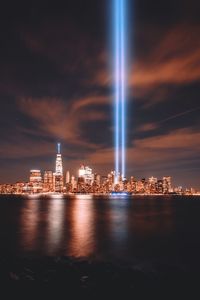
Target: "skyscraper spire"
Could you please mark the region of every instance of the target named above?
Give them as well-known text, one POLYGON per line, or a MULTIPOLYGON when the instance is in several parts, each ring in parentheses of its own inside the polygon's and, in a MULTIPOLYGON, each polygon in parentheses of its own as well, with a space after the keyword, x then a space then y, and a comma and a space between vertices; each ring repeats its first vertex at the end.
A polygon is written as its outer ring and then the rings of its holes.
POLYGON ((57 153, 60 154, 61 150, 61 144, 59 142, 57 145, 57 153))

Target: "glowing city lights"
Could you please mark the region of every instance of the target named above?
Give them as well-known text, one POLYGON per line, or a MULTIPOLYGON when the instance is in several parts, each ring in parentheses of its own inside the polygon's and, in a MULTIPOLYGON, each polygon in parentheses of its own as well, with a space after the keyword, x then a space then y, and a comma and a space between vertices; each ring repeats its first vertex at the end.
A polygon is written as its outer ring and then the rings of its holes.
MULTIPOLYGON (((26 195, 30 198, 36 198, 40 195, 47 195, 56 199, 62 199, 66 195, 75 195, 73 194, 85 195, 87 200, 89 195, 110 195, 110 198, 121 197, 125 199, 129 196, 134 195, 169 195, 173 194, 177 195, 200 195, 200 192, 192 188, 183 190, 183 186, 173 187, 172 184, 171 176, 165 176, 161 179, 152 176, 148 179, 143 178, 139 180, 132 176, 129 178, 125 179, 120 176, 118 178, 118 183, 115 182, 115 172, 113 171, 103 176, 93 171, 89 166, 81 165, 77 173, 78 177, 72 175, 71 177, 69 170, 65 172, 66 176, 63 176, 63 171, 62 154, 57 152, 56 157, 56 164, 55 173, 51 170, 45 170, 43 171, 35 169, 30 169, 30 176, 28 182, 17 182, 14 184, 0 184, 0 194, 11 194, 26 195)), ((57 224, 55 222, 53 230, 56 229, 57 224)), ((56 207, 54 205, 53 211, 56 207)))

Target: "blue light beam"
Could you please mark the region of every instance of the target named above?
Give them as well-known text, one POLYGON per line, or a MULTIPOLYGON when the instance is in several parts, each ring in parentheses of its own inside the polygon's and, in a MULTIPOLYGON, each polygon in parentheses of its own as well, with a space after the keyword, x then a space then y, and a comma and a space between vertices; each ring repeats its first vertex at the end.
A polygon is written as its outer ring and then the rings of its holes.
POLYGON ((126 124, 125 118, 126 112, 126 51, 126 44, 125 40, 126 24, 126 0, 113 0, 114 16, 114 46, 115 60, 114 64, 115 66, 114 70, 115 74, 115 120, 115 182, 118 182, 118 177, 120 173, 124 179, 126 171, 126 124))
POLYGON ((115 181, 118 182, 118 175, 120 170, 119 165, 119 149, 120 149, 119 145, 120 139, 119 140, 120 128, 119 118, 120 106, 120 58, 119 43, 120 45, 119 32, 119 27, 120 29, 119 22, 119 0, 114 0, 114 11, 115 15, 114 19, 115 39, 115 90, 115 181))

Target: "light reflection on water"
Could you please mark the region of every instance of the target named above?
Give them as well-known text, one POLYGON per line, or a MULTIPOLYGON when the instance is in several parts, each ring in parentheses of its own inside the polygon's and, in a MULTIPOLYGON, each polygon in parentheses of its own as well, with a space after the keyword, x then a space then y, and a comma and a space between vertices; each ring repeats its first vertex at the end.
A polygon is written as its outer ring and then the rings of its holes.
POLYGON ((67 253, 71 256, 81 257, 82 256, 88 256, 92 255, 95 247, 94 224, 94 210, 93 205, 92 196, 86 195, 88 196, 77 196, 73 203, 72 215, 71 232, 69 243, 69 249, 67 253))
POLYGON ((200 241, 196 238, 200 233, 200 220, 199 216, 200 206, 200 201, 194 200, 187 198, 178 199, 175 197, 143 197, 113 198, 97 196, 81 195, 69 197, 62 197, 50 198, 44 197, 28 199, 18 199, 12 196, 12 199, 5 199, 0 202, 0 237, 2 242, 0 247, 0 251, 6 249, 11 252, 21 254, 21 255, 30 253, 38 255, 66 255, 78 257, 115 258, 131 260, 135 257, 156 257, 161 256, 166 257, 184 252, 192 249, 191 255, 194 255, 194 248, 196 252, 200 251, 200 241))
POLYGON ((172 207, 170 203, 159 204, 155 199, 134 202, 134 199, 124 197, 119 199, 115 198, 99 197, 95 198, 89 195, 77 195, 77 196, 65 199, 60 197, 45 199, 42 198, 25 200, 21 210, 21 234, 20 239, 23 250, 48 255, 66 255, 78 257, 91 257, 89 256, 104 257, 104 252, 110 257, 115 256, 131 255, 131 249, 138 250, 140 241, 155 235, 164 234, 173 227, 173 220, 172 207))
POLYGON ((128 203, 125 198, 124 201, 120 203, 118 203, 118 199, 110 199, 108 203, 109 203, 109 207, 110 215, 109 217, 110 221, 110 228, 109 226, 111 239, 113 241, 114 247, 118 247, 119 249, 125 245, 123 244, 128 242, 128 203))
POLYGON ((21 225, 22 223, 21 230, 21 236, 24 237, 20 240, 22 248, 24 248, 28 251, 32 251, 36 250, 36 245, 38 232, 39 218, 40 214, 39 209, 39 201, 35 200, 29 200, 25 202, 24 201, 24 205, 21 210, 21 225))
POLYGON ((62 198, 57 198, 59 199, 51 199, 49 202, 48 212, 47 217, 48 226, 47 233, 47 243, 48 255, 52 255, 57 251, 59 246, 62 242, 63 234, 63 227, 65 208, 65 204, 62 198))

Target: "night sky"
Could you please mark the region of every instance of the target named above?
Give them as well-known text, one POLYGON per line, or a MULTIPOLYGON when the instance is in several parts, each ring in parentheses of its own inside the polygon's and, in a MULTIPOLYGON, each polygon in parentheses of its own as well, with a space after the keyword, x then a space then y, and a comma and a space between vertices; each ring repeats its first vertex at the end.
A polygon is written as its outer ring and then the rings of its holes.
MULTIPOLYGON (((28 180, 30 168, 48 169, 55 170, 56 143, 61 142, 65 170, 76 176, 78 167, 82 163, 88 164, 96 172, 105 175, 114 167, 113 134, 113 113, 112 62, 110 0, 92 0, 36 1, 1 1, 0 8, 0 135, 1 140, 0 155, 0 183, 28 180)), ((127 129, 127 177, 133 175, 138 179, 151 176, 159 177, 172 175, 174 185, 200 187, 200 14, 200 0, 134 0, 130 0, 129 15, 129 67, 127 129)))

